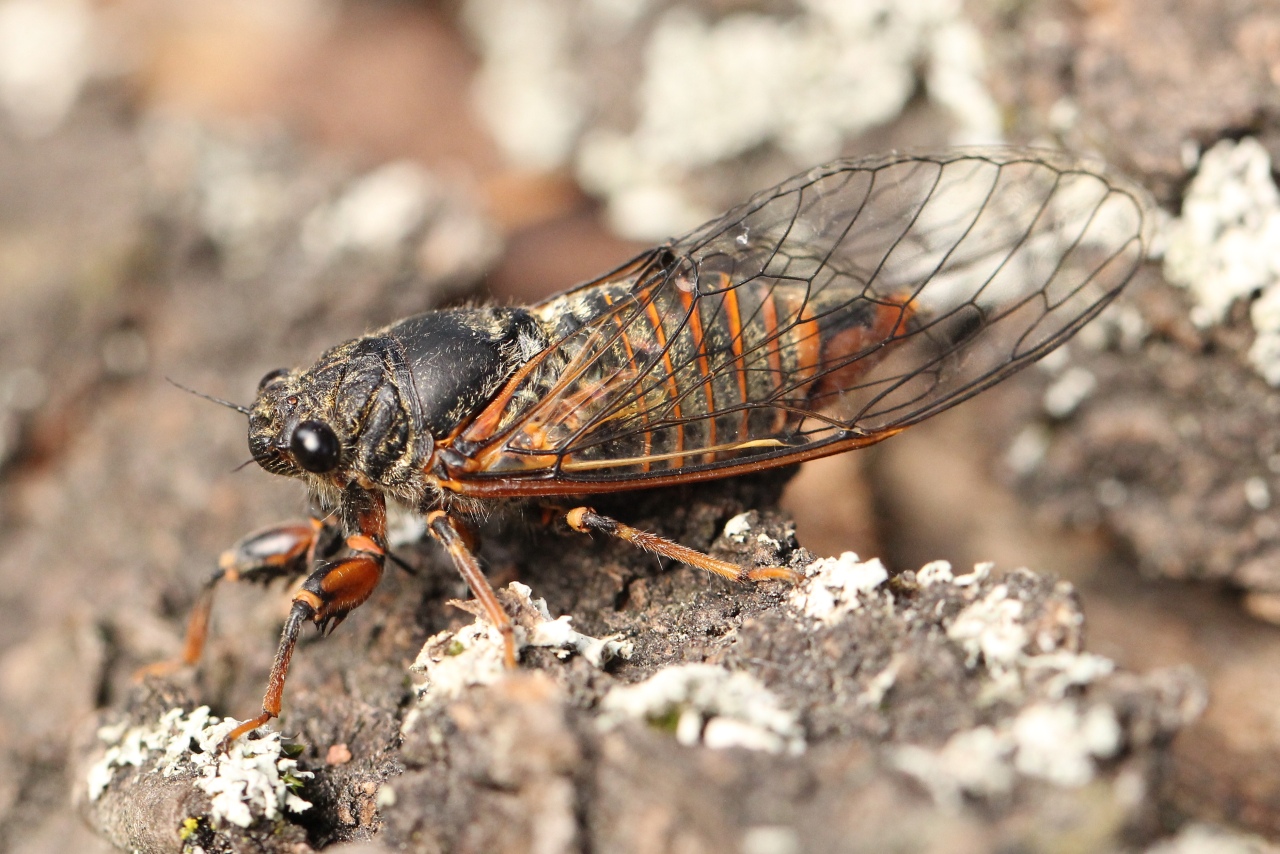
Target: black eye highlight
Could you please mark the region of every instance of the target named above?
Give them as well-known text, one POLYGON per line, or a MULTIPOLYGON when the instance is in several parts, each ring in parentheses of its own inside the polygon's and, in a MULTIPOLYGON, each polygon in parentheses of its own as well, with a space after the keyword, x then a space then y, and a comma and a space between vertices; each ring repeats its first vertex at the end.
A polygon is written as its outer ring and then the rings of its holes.
POLYGON ((268 385, 278 379, 282 378, 288 374, 288 369, 280 368, 271 371, 264 375, 258 385, 258 391, 260 392, 268 385))
POLYGON ((290 437, 290 451, 300 467, 314 473, 325 473, 333 470, 339 465, 341 447, 337 436, 328 425, 320 421, 308 420, 298 424, 290 437))

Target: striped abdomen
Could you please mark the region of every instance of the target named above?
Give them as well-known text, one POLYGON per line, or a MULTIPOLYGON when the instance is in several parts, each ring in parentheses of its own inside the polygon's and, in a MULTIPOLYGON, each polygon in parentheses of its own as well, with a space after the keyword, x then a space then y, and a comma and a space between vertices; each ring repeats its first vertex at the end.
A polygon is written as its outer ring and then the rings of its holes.
MULTIPOLYGON (((515 383, 503 405, 504 417, 480 429, 507 432, 498 452, 487 454, 484 471, 513 470, 528 464, 546 465, 548 455, 558 456, 560 473, 586 478, 667 471, 756 454, 799 442, 802 421, 833 403, 874 359, 877 349, 904 327, 909 311, 903 304, 869 300, 847 280, 823 289, 802 281, 762 279, 726 288, 727 276, 705 274, 697 281, 675 273, 645 288, 622 282, 573 293, 545 305, 542 315, 559 345, 515 383)), ((473 429, 464 438, 485 441, 473 429)))

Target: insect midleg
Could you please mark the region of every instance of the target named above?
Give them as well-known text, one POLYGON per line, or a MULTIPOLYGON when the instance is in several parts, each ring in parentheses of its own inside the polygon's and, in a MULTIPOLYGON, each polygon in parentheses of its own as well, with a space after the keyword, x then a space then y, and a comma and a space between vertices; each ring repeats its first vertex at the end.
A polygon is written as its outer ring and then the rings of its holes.
POLYGON ((483 608, 488 619, 502 634, 504 645, 504 663, 508 669, 516 668, 516 651, 513 628, 510 619, 498 601, 494 592, 462 534, 453 521, 445 512, 437 510, 430 513, 427 518, 428 528, 432 535, 448 552, 456 567, 483 608))
POLYGON ((136 675, 140 677, 169 674, 181 666, 193 666, 199 662, 207 639, 209 622, 216 589, 222 582, 243 581, 266 584, 278 578, 300 576, 313 564, 318 552, 322 552, 335 542, 335 527, 325 520, 313 517, 306 521, 289 522, 250 533, 220 555, 217 568, 203 586, 189 617, 182 654, 177 658, 153 664, 140 669, 136 675))
POLYGON ((260 715, 239 725, 223 740, 225 745, 279 716, 287 673, 302 624, 307 621, 315 622, 323 632, 331 632, 357 607, 369 598, 381 578, 386 558, 386 519, 385 500, 381 495, 352 485, 344 491, 342 498, 342 515, 346 529, 355 531, 344 540, 350 555, 339 560, 322 564, 307 579, 294 598, 269 677, 260 715))
POLYGON ((770 566, 747 569, 732 563, 715 559, 698 551, 676 543, 654 534, 634 528, 609 517, 599 514, 587 507, 578 507, 566 514, 566 522, 573 529, 582 533, 598 532, 614 536, 644 550, 721 576, 737 582, 773 580, 799 581, 804 577, 801 573, 784 567, 770 566))

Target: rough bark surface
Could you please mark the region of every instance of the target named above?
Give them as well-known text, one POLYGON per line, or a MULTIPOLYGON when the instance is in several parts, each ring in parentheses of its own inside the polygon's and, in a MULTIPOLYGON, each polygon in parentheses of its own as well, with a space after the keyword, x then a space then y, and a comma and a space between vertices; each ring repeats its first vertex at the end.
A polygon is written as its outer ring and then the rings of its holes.
MULTIPOLYGON (((1093 373, 1095 390, 1066 415, 1046 417, 1042 392, 1059 376, 1036 369, 878 448, 811 466, 785 494, 781 475, 596 501, 597 509, 729 560, 799 565, 846 548, 884 557, 893 577, 829 625, 802 613, 785 584, 739 587, 607 542, 540 525, 537 514, 501 514, 483 528, 482 556, 495 587, 519 580, 584 634, 629 640, 633 654, 599 669, 580 656, 527 649, 520 672, 447 698, 423 695, 409 666, 428 637, 472 624, 461 579, 429 543, 401 549, 417 575, 390 568, 381 589, 328 640, 300 644, 278 727, 300 745, 307 811, 247 827, 214 826, 194 776, 120 767, 93 799, 87 775, 106 750, 101 726, 148 726, 173 707, 246 717, 257 709, 289 593, 230 585, 219 592, 210 644, 200 668, 135 685, 134 670, 177 653, 187 612, 218 554, 245 531, 307 511, 300 487, 247 467, 241 416, 171 387, 163 378, 243 403, 264 374, 394 319, 473 295, 483 273, 502 299, 531 299, 622 261, 628 251, 595 225, 599 213, 563 175, 533 179, 504 168, 466 110, 474 66, 456 21, 420 4, 347 4, 331 33, 238 30, 230 17, 197 34, 128 1, 110 24, 141 36, 151 62, 95 80, 51 136, 0 133, 0 827, 0 851, 99 851, 508 851, 1122 851, 1265 850, 1234 831, 1280 838, 1280 633, 1248 614, 1275 615, 1280 502, 1251 502, 1242 484, 1275 476, 1277 395, 1245 363, 1253 336, 1245 303, 1209 332, 1192 326, 1185 297, 1146 269, 1124 299, 1148 330, 1137 342, 1114 333, 1071 348, 1070 363, 1093 373), (765 735, 695 703, 605 727, 610 693, 690 663, 750 676, 795 729, 765 735), (325 226, 370 166, 399 156, 429 164, 419 220, 396 241, 372 248, 325 226), (982 559, 998 562, 991 577, 924 584, 916 571, 933 558, 949 558, 958 577, 982 559), (983 646, 955 626, 982 613, 1020 644, 983 646), (1036 465, 1010 466, 1008 452, 1031 423, 1043 446, 1036 465), (716 729, 762 744, 805 744, 802 751, 710 747, 716 729), (217 117, 258 110, 283 118, 301 136, 217 117), (753 510, 745 543, 724 535, 727 520, 753 510), (173 56, 222 65, 192 75, 173 56)), ((1098 152, 1149 185, 1172 212, 1193 168, 1187 147, 1249 135, 1280 156, 1276 65, 1280 12, 1275 3, 1160 0, 1091 4, 972 4, 1010 138, 1098 152)), ((624 126, 645 45, 584 32, 585 79, 605 121, 624 126)), ((694 176, 700 193, 726 203, 801 166, 768 146, 694 176)), ((918 97, 896 122, 849 143, 849 152, 936 145, 949 134, 945 116, 918 97)), ((697 6, 709 19, 742 10, 718 1, 697 6)), ((751 9, 777 15, 793 7, 765 2, 751 9)))

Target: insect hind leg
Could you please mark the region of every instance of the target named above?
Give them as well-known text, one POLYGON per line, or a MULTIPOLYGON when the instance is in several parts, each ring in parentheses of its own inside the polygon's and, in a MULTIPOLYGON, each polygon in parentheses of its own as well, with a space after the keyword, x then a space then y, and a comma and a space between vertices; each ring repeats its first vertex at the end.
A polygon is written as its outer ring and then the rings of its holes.
POLYGON ((616 537, 644 550, 712 573, 736 582, 756 582, 770 580, 783 580, 795 583, 804 578, 801 573, 784 567, 770 566, 747 569, 730 562, 722 561, 649 532, 640 530, 598 513, 588 507, 577 507, 565 515, 566 523, 573 529, 582 533, 598 532, 616 537))

